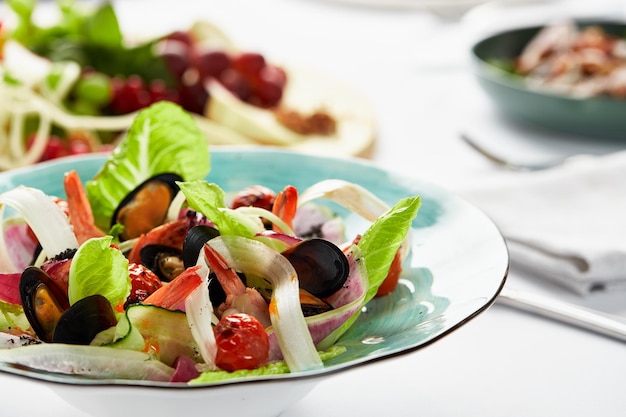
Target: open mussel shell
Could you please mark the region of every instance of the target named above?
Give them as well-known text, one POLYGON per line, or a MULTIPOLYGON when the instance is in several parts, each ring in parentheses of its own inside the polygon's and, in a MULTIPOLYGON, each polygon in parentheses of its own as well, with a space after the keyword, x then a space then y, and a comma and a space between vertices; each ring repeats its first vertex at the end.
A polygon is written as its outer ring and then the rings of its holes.
POLYGON ((154 272, 158 276, 161 281, 170 281, 183 272, 185 268, 183 264, 183 252, 179 249, 163 245, 155 244, 151 244, 143 247, 140 251, 140 257, 142 264, 154 272))
POLYGON ((117 321, 113 310, 110 303, 104 296, 95 294, 82 299, 73 304, 61 317, 54 331, 53 342, 57 343, 61 343, 85 345, 89 344, 97 334, 116 325, 117 321))
POLYGON ((282 254, 290 261, 297 273, 300 287, 316 297, 321 298, 327 297, 331 295, 341 288, 347 279, 349 272, 349 264, 347 258, 340 248, 333 243, 324 239, 316 238, 304 240, 286 249, 282 254))
POLYGON ((314 296, 307 291, 300 288, 299 295, 300 303, 303 314, 306 317, 313 316, 324 313, 333 309, 333 307, 319 298, 314 296))
POLYGON ((205 243, 219 235, 219 231, 211 226, 205 225, 197 225, 192 227, 187 234, 183 243, 183 259, 184 267, 187 268, 196 265, 200 253, 205 243))
POLYGON ((32 328, 40 339, 45 342, 52 342, 55 329, 61 317, 69 307, 69 302, 67 296, 53 281, 48 274, 38 267, 30 266, 23 271, 20 281, 19 290, 24 313, 32 328))
POLYGON ((164 173, 151 177, 139 185, 124 198, 120 203, 112 216, 111 225, 120 224, 124 226, 124 229, 120 235, 121 240, 125 240, 135 238, 162 224, 166 217, 170 204, 179 191, 179 186, 175 183, 184 179, 178 175, 171 173, 164 173))

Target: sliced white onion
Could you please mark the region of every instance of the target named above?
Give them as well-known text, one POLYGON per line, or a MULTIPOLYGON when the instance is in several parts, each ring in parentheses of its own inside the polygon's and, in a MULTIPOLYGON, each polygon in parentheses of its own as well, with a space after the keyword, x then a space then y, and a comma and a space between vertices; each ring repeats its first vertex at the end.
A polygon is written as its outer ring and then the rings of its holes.
POLYGON ((201 255, 197 264, 202 266, 197 272, 202 279, 202 283, 189 295, 185 301, 185 309, 188 323, 192 334, 199 348, 202 357, 208 369, 218 369, 215 365, 215 358, 217 350, 216 342, 213 330, 213 324, 216 319, 213 313, 213 307, 209 297, 208 284, 209 268, 201 255))
POLYGON ((4 332, 0 332, 0 349, 12 349, 39 343, 41 342, 39 340, 29 336, 23 334, 19 335, 14 335, 4 332))
MULTIPOLYGON (((352 211, 367 220, 373 222, 392 208, 374 194, 360 185, 343 180, 337 179, 330 179, 321 181, 312 185, 299 195, 298 202, 298 207, 317 199, 327 199, 336 203, 352 211)), ((400 249, 401 258, 404 260, 408 255, 411 245, 412 234, 409 230, 400 249)))
MULTIPOLYGON (((50 257, 56 256, 66 250, 78 248, 78 243, 68 218, 60 207, 47 195, 38 189, 23 186, 19 186, 0 195, 0 205, 7 205, 16 210, 30 227, 39 241, 44 252, 50 257)), ((0 239, 4 242, 0 242, 0 247, 6 247, 3 230, 0 230, 0 239)))
POLYGON ((140 380, 169 381, 173 375, 174 369, 142 352, 98 346, 74 345, 51 343, 26 346, 16 349, 0 349, 0 362, 10 363, 44 371, 73 375, 79 375, 102 379, 106 378, 140 380))
POLYGON ((186 201, 185 195, 179 190, 172 200, 168 209, 166 217, 165 222, 170 222, 178 219, 183 206, 186 201))
POLYGON ((294 235, 293 231, 281 218, 269 211, 265 209, 259 207, 247 206, 242 206, 235 209, 236 212, 244 214, 248 216, 254 217, 258 217, 263 218, 268 220, 277 226, 285 233, 290 235, 294 235))
POLYGON ((389 206, 374 194, 361 186, 347 181, 336 179, 330 179, 321 181, 309 187, 300 194, 298 200, 298 207, 315 199, 324 198, 333 201, 358 214, 367 220, 374 221, 384 213, 389 210, 389 206))

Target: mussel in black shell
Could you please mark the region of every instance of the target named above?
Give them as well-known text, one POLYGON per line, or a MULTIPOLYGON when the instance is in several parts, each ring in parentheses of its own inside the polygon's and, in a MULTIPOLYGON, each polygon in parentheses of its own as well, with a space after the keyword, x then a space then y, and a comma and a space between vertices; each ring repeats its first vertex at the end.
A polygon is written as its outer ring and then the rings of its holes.
POLYGON ((115 211, 112 218, 111 225, 120 224, 125 227, 120 235, 121 240, 126 240, 138 237, 163 223, 166 217, 170 204, 179 191, 179 187, 175 182, 184 180, 179 175, 170 173, 163 173, 150 178, 139 185, 122 200, 115 211))
POLYGON ((38 338, 44 342, 52 343, 89 344, 97 333, 116 325, 116 317, 108 300, 100 295, 89 296, 76 302, 70 306, 67 296, 42 269, 33 266, 25 268, 20 280, 20 295, 24 312, 31 326, 38 338))
POLYGON ((140 256, 142 264, 154 272, 158 276, 161 281, 170 281, 183 272, 185 268, 183 262, 183 252, 179 249, 163 245, 155 244, 149 244, 140 249, 140 256))
POLYGON ((333 309, 330 305, 317 297, 314 296, 307 291, 300 288, 299 295, 300 303, 303 314, 306 317, 312 316, 324 313, 333 309))
POLYGON ((116 325, 117 321, 113 310, 110 303, 104 296, 96 294, 82 299, 73 304, 61 317, 54 331, 53 342, 58 343, 88 345, 98 333, 116 325))
POLYGON ((197 225, 192 227, 187 234, 183 243, 183 259, 185 268, 193 266, 196 264, 201 250, 205 243, 219 235, 219 231, 215 228, 207 225, 197 225))
POLYGON ((53 281, 48 274, 38 267, 30 266, 25 269, 21 276, 19 290, 24 313, 32 328, 40 339, 45 342, 52 342, 56 326, 64 312, 69 308, 69 302, 67 296, 53 281))
POLYGON ((334 293, 341 288, 347 279, 350 267, 347 258, 340 248, 328 240, 317 238, 304 240, 290 247, 283 252, 283 255, 290 261, 297 273, 300 287, 316 297, 321 298, 327 297, 334 293))

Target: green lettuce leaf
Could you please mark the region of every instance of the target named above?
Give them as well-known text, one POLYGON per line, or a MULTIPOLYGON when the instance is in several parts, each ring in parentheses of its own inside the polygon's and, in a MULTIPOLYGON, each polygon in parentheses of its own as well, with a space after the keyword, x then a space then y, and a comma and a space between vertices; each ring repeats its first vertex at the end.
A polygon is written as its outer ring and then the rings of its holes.
POLYGON ((263 226, 256 217, 251 216, 239 213, 235 210, 228 209, 224 199, 225 192, 217 185, 202 180, 177 183, 184 194, 190 207, 199 212, 215 223, 221 235, 234 235, 246 237, 254 237, 256 233, 262 230, 263 226))
POLYGON ((106 2, 92 14, 85 19, 84 26, 84 35, 87 41, 94 44, 112 47, 122 47, 123 41, 123 36, 120 29, 117 17, 111 3, 106 2))
POLYGON ((130 293, 131 285, 128 269, 128 261, 120 250, 111 247, 112 239, 111 235, 100 238, 92 238, 81 245, 74 256, 70 268, 68 294, 70 305, 88 296, 97 294, 105 296, 114 308, 124 303, 130 293))
MULTIPOLYGON (((223 371, 208 371, 204 372, 196 378, 189 382, 190 385, 208 384, 238 378, 249 378, 263 376, 285 374, 290 372, 289 368, 283 360, 276 362, 272 362, 258 368, 250 370, 244 369, 231 372, 223 371)), ((334 358, 340 355, 346 351, 345 346, 333 345, 326 350, 318 352, 321 360, 326 361, 334 358)))
POLYGON ((157 174, 169 172, 178 174, 185 180, 197 180, 206 176, 210 169, 210 158, 207 139, 197 126, 191 115, 184 111, 181 107, 170 102, 161 101, 139 112, 127 134, 95 177, 86 184, 86 192, 94 212, 96 224, 106 231, 110 226, 111 218, 118 204, 128 193, 145 180, 157 174))
POLYGON ((28 329, 30 325, 24 313, 21 305, 11 304, 0 300, 0 332, 7 332, 11 329, 28 329))
POLYGON ((395 204, 392 208, 372 223, 362 236, 358 244, 365 262, 369 281, 369 286, 364 303, 366 303, 374 297, 379 287, 386 277, 394 257, 410 229, 412 221, 416 216, 422 201, 419 195, 402 199, 395 204))

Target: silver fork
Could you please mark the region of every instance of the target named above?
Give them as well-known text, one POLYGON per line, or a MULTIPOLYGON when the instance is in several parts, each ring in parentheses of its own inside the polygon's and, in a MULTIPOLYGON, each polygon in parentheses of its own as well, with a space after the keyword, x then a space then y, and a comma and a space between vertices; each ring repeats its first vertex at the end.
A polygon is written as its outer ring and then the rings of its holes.
POLYGON ((624 342, 626 342, 626 321, 620 317, 613 316, 596 311, 580 306, 557 300, 553 298, 527 292, 522 292, 504 288, 496 299, 498 303, 504 305, 564 323, 624 342))
POLYGON ((481 145, 465 133, 461 133, 460 135, 464 142, 476 151, 494 163, 504 168, 514 171, 536 171, 551 168, 562 164, 569 158, 558 158, 535 162, 531 162, 513 161, 497 154, 487 149, 482 145, 481 145))

